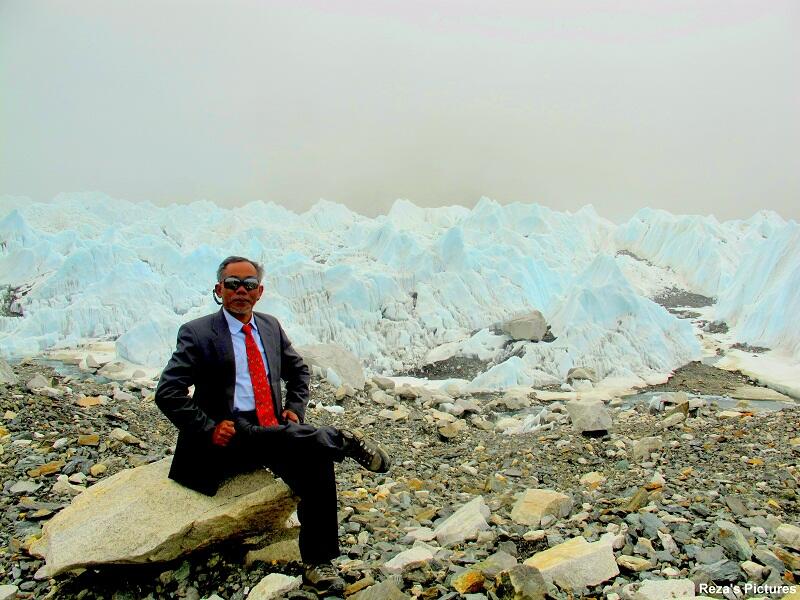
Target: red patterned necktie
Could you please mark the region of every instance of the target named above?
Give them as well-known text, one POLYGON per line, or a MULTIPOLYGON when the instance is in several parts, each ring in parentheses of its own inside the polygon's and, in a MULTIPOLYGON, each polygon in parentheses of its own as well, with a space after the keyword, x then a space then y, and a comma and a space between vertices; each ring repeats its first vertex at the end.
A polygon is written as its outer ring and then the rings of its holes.
POLYGON ((244 333, 248 367, 254 394, 256 414, 260 425, 265 427, 279 425, 273 407, 271 388, 262 357, 252 334, 252 326, 248 323, 241 328, 244 333))

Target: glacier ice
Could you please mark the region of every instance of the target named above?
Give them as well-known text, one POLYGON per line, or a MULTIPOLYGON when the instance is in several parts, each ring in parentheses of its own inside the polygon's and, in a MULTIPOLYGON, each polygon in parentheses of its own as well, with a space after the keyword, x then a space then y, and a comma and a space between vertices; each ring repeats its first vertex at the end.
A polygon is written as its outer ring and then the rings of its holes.
POLYGON ((720 223, 712 217, 677 216, 645 208, 619 227, 604 219, 589 206, 570 214, 534 204, 499 204, 485 197, 473 207, 421 208, 399 199, 387 214, 370 219, 336 203, 321 201, 301 215, 273 203, 257 202, 226 210, 206 201, 163 207, 88 194, 63 194, 47 204, 12 198, 0 199, 0 288, 24 290, 19 303, 24 317, 0 316, 0 354, 11 359, 97 339, 116 340, 117 356, 138 364, 160 368, 170 355, 179 323, 218 309, 210 294, 218 261, 230 254, 250 256, 266 265, 265 292, 258 309, 277 315, 296 344, 339 343, 356 354, 372 372, 389 372, 450 353, 496 361, 493 367, 470 384, 474 389, 561 382, 571 366, 592 366, 602 378, 642 378, 669 371, 702 354, 689 326, 646 297, 670 282, 719 299, 719 313, 751 344, 765 345, 800 356, 800 331, 796 320, 800 261, 797 225, 765 211, 747 220, 720 223), (517 343, 509 354, 508 339, 490 332, 498 323, 533 309, 543 312, 557 338, 554 343, 517 343), (619 250, 651 262, 650 267, 619 250))

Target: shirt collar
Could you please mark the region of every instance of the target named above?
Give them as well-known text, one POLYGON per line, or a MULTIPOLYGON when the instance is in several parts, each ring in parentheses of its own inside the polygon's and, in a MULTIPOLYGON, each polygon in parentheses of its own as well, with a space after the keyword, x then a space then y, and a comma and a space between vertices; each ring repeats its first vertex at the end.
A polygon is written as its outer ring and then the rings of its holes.
MULTIPOLYGON (((236 334, 240 332, 243 328, 244 324, 232 315, 224 308, 222 310, 224 314, 226 320, 231 334, 236 334)), ((253 330, 257 332, 258 331, 256 323, 252 314, 249 322, 253 330)))

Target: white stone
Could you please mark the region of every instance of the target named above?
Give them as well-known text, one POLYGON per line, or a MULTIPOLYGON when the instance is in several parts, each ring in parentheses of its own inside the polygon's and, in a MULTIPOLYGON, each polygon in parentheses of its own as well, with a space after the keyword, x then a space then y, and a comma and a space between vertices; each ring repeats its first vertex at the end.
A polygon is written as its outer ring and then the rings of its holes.
POLYGON ((18 379, 10 365, 4 360, 0 357, 0 384, 11 385, 15 385, 18 381, 18 379))
POLYGON ((402 399, 407 400, 415 400, 421 397, 425 393, 425 389, 417 388, 408 384, 404 384, 399 387, 396 387, 394 391, 396 396, 402 399))
POLYGON ((587 542, 581 535, 563 543, 536 554, 525 560, 524 564, 537 568, 547 583, 557 583, 561 587, 579 588, 597 585, 618 575, 619 570, 610 544, 600 541, 592 543, 587 542))
POLYGON ((653 562, 647 559, 640 557, 628 555, 620 555, 616 557, 617 563, 621 566, 634 572, 638 572, 650 569, 654 566, 653 562))
POLYGON ((263 469, 238 476, 224 483, 215 496, 207 496, 179 485, 167 477, 172 458, 166 458, 157 462, 120 472, 99 482, 82 493, 69 505, 44 525, 41 538, 35 541, 29 550, 31 554, 45 559, 46 563, 36 574, 36 578, 48 578, 68 570, 93 565, 115 563, 146 563, 171 560, 188 552, 237 535, 269 531, 285 534, 284 524, 295 507, 296 501, 288 487, 263 469))
POLYGON ((767 568, 759 564, 752 561, 745 561, 740 564, 741 569, 746 573, 751 580, 758 582, 762 580, 767 569, 767 568))
POLYGON ((588 380, 592 382, 597 382, 597 377, 594 369, 587 367, 572 367, 567 373, 566 379, 568 383, 572 384, 574 380, 588 380))
POLYGON ((448 413, 434 409, 430 409, 428 412, 433 420, 438 423, 441 422, 442 424, 455 422, 457 419, 456 417, 448 413))
POLYGON ((464 412, 463 407, 458 406, 452 403, 446 402, 440 404, 438 408, 440 410, 457 417, 461 416, 464 412))
POLYGON ((458 398, 455 402, 455 407, 456 407, 462 410, 462 413, 480 413, 482 410, 480 405, 474 400, 467 398, 458 398))
POLYGON ((729 394, 732 398, 745 400, 762 401, 771 401, 791 403, 793 402, 792 398, 766 387, 756 387, 748 385, 742 385, 729 394))
POLYGON ((573 506, 572 499, 568 496, 553 490, 543 489, 526 489, 519 497, 511 511, 511 518, 517 523, 534 527, 538 527, 545 516, 550 515, 558 519, 569 515, 573 506))
POLYGON ((489 528, 486 519, 491 516, 491 512, 486 505, 482 496, 478 496, 460 508, 435 528, 434 534, 439 543, 444 546, 457 544, 469 539, 475 539, 479 531, 489 528))
POLYGON ((11 487, 9 491, 13 494, 24 494, 33 493, 41 487, 41 484, 30 481, 19 481, 13 485, 11 487))
POLYGON ((644 582, 634 596, 634 600, 666 600, 674 598, 695 598, 695 590, 694 581, 687 579, 675 579, 673 580, 648 580, 644 582))
POLYGON ((579 479, 580 484, 589 490, 593 490, 598 488, 606 479, 606 478, 602 473, 595 471, 584 474, 579 479))
POLYGON ((606 431, 612 428, 612 419, 602 400, 575 400, 567 403, 566 408, 570 416, 574 429, 579 432, 583 432, 606 431))
POLYGON ((676 412, 664 418, 658 425, 660 429, 667 429, 679 425, 685 421, 686 417, 682 412, 676 412))
POLYGON ((395 387, 395 382, 391 379, 385 377, 379 376, 373 376, 372 380, 379 388, 386 391, 392 391, 395 387))
POLYGON ((416 546, 399 553, 383 565, 383 569, 389 573, 400 573, 407 567, 419 566, 433 559, 434 554, 430 549, 424 546, 416 546))
POLYGON ((501 330, 516 340, 525 340, 540 341, 545 335, 547 331, 547 324, 541 311, 535 310, 527 314, 505 322, 501 326, 501 330))
POLYGON ((788 524, 782 524, 775 529, 775 538, 777 542, 785 546, 787 546, 795 550, 800 550, 800 527, 788 524))
POLYGON ((523 539, 527 541, 538 541, 543 539, 547 536, 546 531, 540 529, 535 530, 529 530, 523 534, 523 539))
POLYGON ((18 586, 14 585, 6 584, 8 585, 0 585, 0 600, 12 600, 17 597, 18 586))
POLYGON ((109 435, 113 440, 119 441, 127 444, 136 445, 141 443, 141 441, 129 432, 121 428, 114 428, 109 435))
POLYGON ((86 483, 87 476, 82 472, 78 472, 68 476, 68 480, 69 482, 77 485, 81 485, 86 483))
POLYGON ((661 542, 663 548, 671 554, 675 556, 680 555, 680 550, 678 546, 671 535, 667 533, 662 533, 661 531, 657 531, 657 534, 661 542))
POLYGON ((27 382, 26 387, 31 391, 47 387, 50 387, 50 381, 40 374, 36 374, 34 377, 27 382))
POLYGON ((664 445, 663 439, 660 437, 646 437, 633 441, 632 454, 633 460, 643 460, 649 458, 651 453, 662 449, 664 445))
POLYGON ((727 419, 738 418, 742 416, 742 413, 737 411, 725 410, 720 412, 716 414, 719 419, 727 419))
POLYGON ((271 573, 263 578, 250 592, 247 597, 247 600, 271 600, 299 588, 302 584, 302 576, 293 577, 277 573, 271 573))
POLYGON ((459 466, 461 470, 469 475, 474 476, 478 475, 478 470, 474 466, 467 464, 463 464, 459 466))
POLYGON ((355 396, 355 391, 349 384, 344 384, 338 387, 335 393, 335 397, 337 401, 343 400, 345 398, 351 398, 355 396))
POLYGON ((51 488, 51 492, 58 495, 69 495, 76 496, 82 493, 87 488, 77 485, 73 485, 69 480, 69 476, 62 474, 57 476, 57 479, 51 488))
POLYGON ((46 386, 36 389, 36 392, 39 394, 50 398, 57 399, 61 398, 64 394, 64 390, 56 388, 46 386))
POLYGON ((381 389, 373 391, 370 397, 375 403, 387 406, 394 406, 396 402, 395 398, 381 389))
POLYGON ((503 406, 508 410, 519 410, 530 406, 532 402, 527 393, 519 391, 508 391, 503 397, 493 401, 489 405, 490 407, 499 406, 503 406))
POLYGON ((378 417, 394 421, 400 421, 408 419, 410 415, 410 410, 406 407, 400 404, 395 410, 389 409, 384 409, 378 413, 378 417))
POLYGON ((113 396, 114 401, 133 401, 137 398, 132 394, 124 391, 120 389, 115 389, 113 396))

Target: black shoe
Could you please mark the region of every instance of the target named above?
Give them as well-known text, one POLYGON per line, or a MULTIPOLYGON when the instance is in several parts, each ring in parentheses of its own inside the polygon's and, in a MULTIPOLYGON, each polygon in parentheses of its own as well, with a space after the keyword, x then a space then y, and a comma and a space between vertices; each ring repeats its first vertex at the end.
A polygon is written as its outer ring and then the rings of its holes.
POLYGON ((338 571, 330 562, 310 565, 305 569, 303 576, 304 584, 316 593, 320 595, 325 595, 338 594, 343 592, 345 587, 343 579, 339 576, 338 571))
POLYGON ((345 455, 353 459, 365 468, 374 472, 385 473, 389 470, 391 463, 390 459, 387 453, 381 446, 365 436, 360 430, 340 430, 344 441, 344 451, 345 455))

